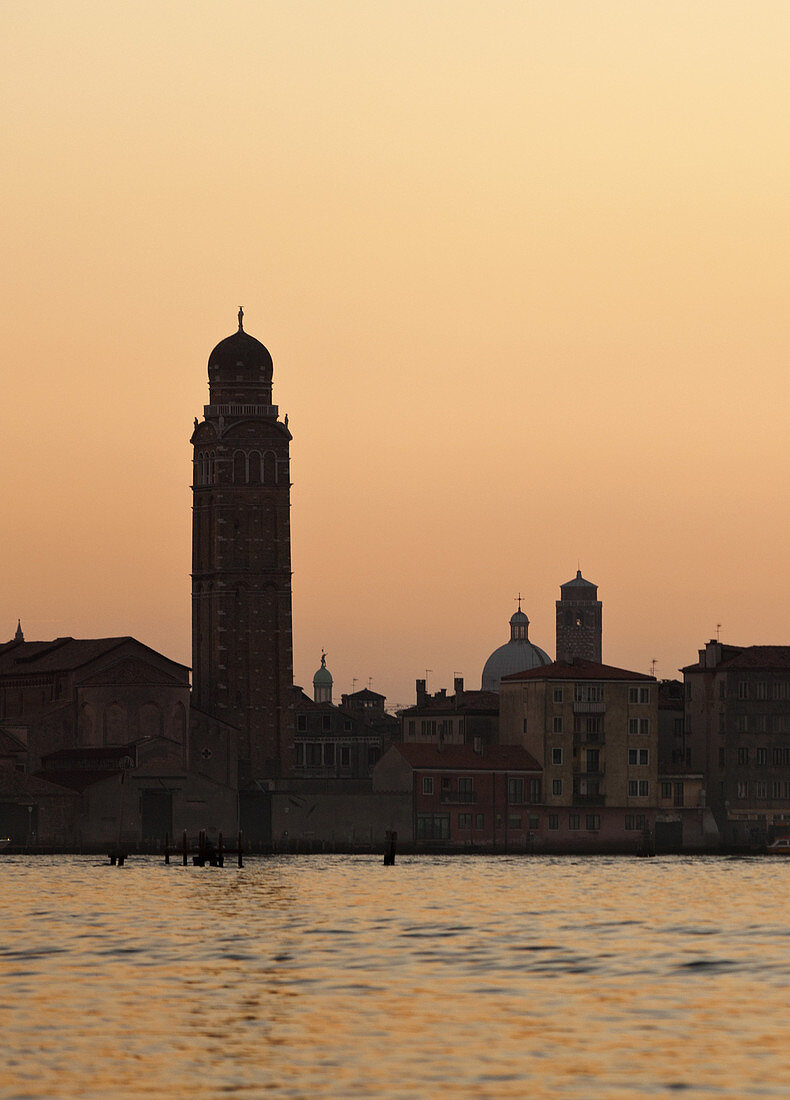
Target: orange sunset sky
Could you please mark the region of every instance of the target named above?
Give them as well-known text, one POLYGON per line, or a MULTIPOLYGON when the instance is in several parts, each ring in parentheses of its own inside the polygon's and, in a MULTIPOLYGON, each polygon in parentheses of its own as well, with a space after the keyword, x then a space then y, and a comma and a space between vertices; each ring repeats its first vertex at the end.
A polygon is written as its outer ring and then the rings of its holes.
POLYGON ((275 358, 275 398, 291 426, 295 679, 307 686, 325 646, 338 694, 369 681, 393 703, 408 703, 427 667, 431 689, 451 685, 454 672, 477 688, 487 654, 504 640, 520 589, 535 642, 554 654, 554 601, 579 564, 604 601, 604 661, 671 677, 722 624, 721 639, 738 644, 790 642, 787 480, 790 223, 790 5, 785 1, 612 0, 247 2, 71 0, 66 4, 5 1, 0 6, 2 149, 3 517, 0 635, 11 638, 19 615, 28 638, 131 634, 175 659, 190 664, 191 429, 208 397, 206 362, 212 346, 235 329, 237 309, 275 358))

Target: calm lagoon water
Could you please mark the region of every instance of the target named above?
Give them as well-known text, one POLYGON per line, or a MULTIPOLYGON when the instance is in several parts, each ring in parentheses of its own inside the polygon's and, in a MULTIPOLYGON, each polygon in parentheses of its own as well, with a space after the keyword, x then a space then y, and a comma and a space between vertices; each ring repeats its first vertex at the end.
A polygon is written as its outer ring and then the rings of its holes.
POLYGON ((404 857, 387 869, 376 856, 248 858, 244 869, 185 868, 142 856, 117 869, 95 857, 1 857, 0 1014, 3 1030, 0 1093, 3 1097, 475 1097, 790 1096, 790 860, 698 858, 404 857))

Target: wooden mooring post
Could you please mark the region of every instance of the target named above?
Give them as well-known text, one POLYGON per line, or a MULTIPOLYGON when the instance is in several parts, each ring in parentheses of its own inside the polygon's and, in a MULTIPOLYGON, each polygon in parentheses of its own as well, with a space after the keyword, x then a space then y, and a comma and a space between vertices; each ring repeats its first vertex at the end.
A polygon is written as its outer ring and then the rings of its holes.
POLYGON ((217 864, 220 868, 224 867, 224 859, 223 836, 222 832, 220 830, 218 837, 217 864))
POLYGON ((241 868, 243 867, 243 835, 241 830, 239 830, 238 835, 238 867, 241 868))
POLYGON ((385 849, 383 862, 385 866, 391 866, 395 864, 395 859, 397 843, 397 831, 387 831, 385 834, 385 849))
POLYGON ((165 864, 168 865, 170 864, 169 834, 170 833, 165 833, 165 844, 164 848, 165 856, 165 864))
POLYGON ((188 843, 187 832, 185 828, 183 831, 182 849, 183 857, 183 866, 187 867, 188 857, 188 843))

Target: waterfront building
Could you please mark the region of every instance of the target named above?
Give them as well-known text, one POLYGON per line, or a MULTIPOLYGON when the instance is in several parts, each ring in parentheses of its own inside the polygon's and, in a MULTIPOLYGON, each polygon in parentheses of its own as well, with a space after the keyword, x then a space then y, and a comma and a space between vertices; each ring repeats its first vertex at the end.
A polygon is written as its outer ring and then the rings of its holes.
POLYGON ((741 647, 710 640, 699 652, 697 662, 682 669, 685 687, 685 747, 693 770, 704 774, 708 802, 715 815, 725 845, 759 848, 775 836, 790 832, 790 646, 757 645, 741 647))
POLYGON ((544 800, 549 819, 546 840, 551 845, 595 848, 631 843, 646 829, 654 830, 658 772, 657 745, 657 685, 654 677, 582 659, 529 669, 503 679, 500 689, 500 743, 522 744, 544 770, 544 800))
POLYGON ((542 665, 548 665, 551 659, 545 651, 529 640, 529 619, 521 609, 521 598, 519 597, 517 611, 510 617, 510 638, 505 644, 499 647, 488 657, 483 668, 481 686, 482 691, 497 692, 502 678, 511 674, 542 665))
POLYGON ((575 577, 561 586, 561 597, 556 603, 556 661, 567 662, 575 660, 602 662, 602 603, 597 597, 597 586, 583 577, 578 569, 575 577))
POLYGON ((290 771, 293 731, 289 446, 292 436, 272 399, 273 362, 267 348, 243 330, 243 315, 240 309, 238 331, 220 342, 208 356, 209 401, 193 431, 193 541, 192 608, 193 694, 197 708, 238 729, 240 786, 254 790, 259 780, 283 775, 290 771))
POLYGON ((467 744, 474 745, 495 744, 498 737, 499 696, 494 690, 465 690, 463 677, 456 677, 454 681, 454 693, 448 696, 446 688, 432 694, 427 692, 425 679, 416 680, 416 705, 399 711, 402 741, 408 743, 423 743, 457 745, 467 744))
POLYGON ((480 848, 502 852, 530 850, 533 836, 541 830, 541 767, 527 751, 516 745, 496 745, 475 749, 472 745, 398 744, 392 746, 373 771, 373 790, 384 792, 402 791, 409 800, 413 821, 412 833, 401 839, 414 841, 416 848, 480 848))

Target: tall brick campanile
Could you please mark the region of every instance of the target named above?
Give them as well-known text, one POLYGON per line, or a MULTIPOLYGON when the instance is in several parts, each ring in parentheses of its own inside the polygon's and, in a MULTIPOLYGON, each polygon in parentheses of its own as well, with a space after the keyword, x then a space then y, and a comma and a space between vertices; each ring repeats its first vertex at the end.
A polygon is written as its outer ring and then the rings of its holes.
POLYGON ((597 598, 597 586, 583 578, 578 569, 576 577, 561 586, 561 598, 556 603, 556 660, 565 662, 579 659, 600 663, 602 659, 602 603, 597 598))
POLYGON ((288 770, 292 743, 292 602, 291 597, 289 431, 272 402, 273 360, 264 345, 243 331, 243 314, 240 309, 238 331, 222 341, 212 350, 208 363, 210 401, 193 432, 193 570, 192 574, 193 694, 197 708, 239 728, 240 782, 279 776, 288 770))

